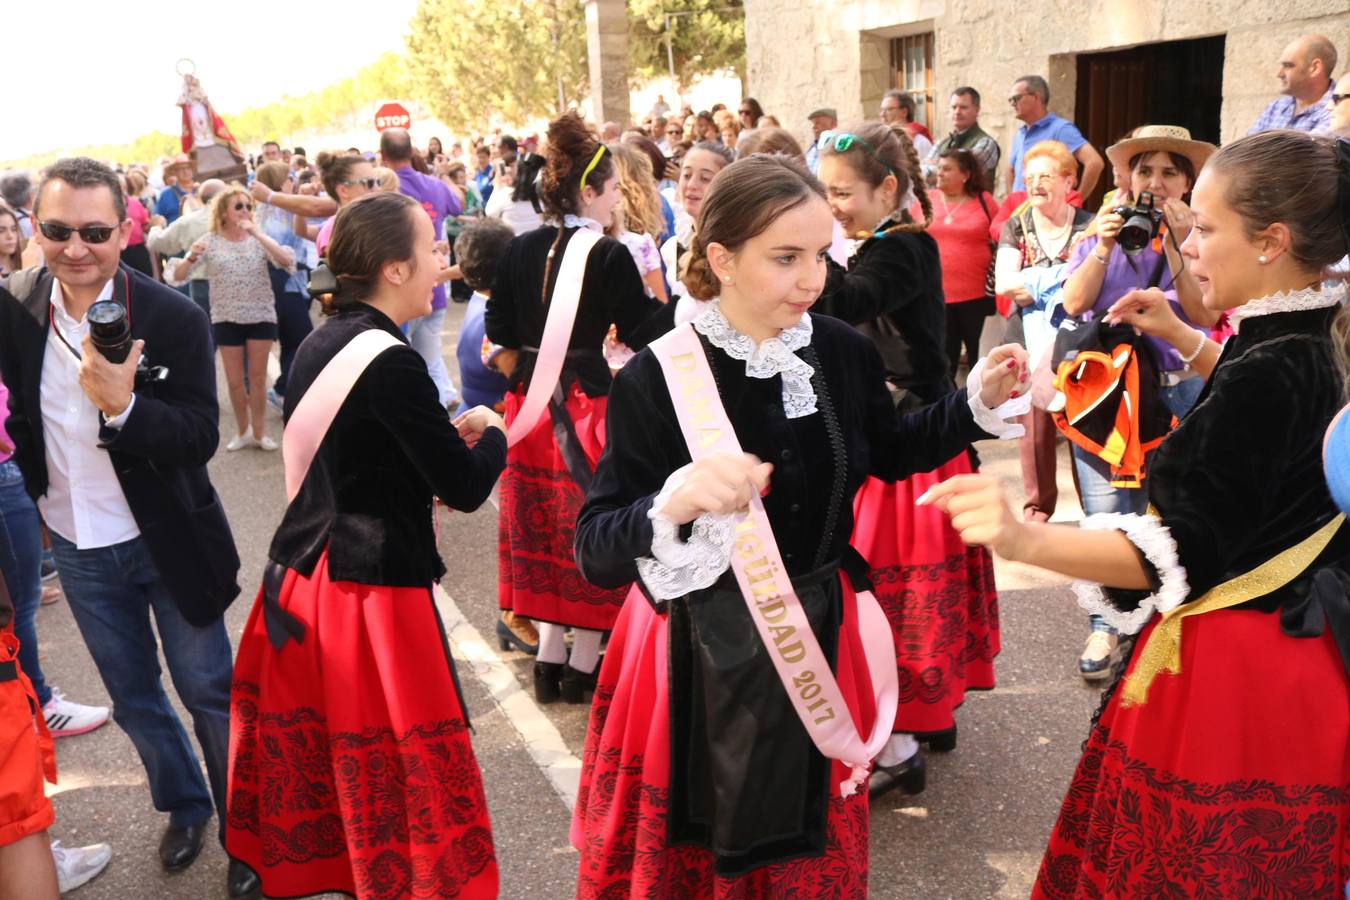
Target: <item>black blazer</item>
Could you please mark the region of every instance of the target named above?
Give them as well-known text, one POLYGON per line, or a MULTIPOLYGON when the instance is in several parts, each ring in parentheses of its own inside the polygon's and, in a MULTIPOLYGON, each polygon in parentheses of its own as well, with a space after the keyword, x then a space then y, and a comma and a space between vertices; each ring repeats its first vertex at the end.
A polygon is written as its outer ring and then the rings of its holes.
POLYGON ((272 540, 270 558, 309 577, 324 549, 328 548, 328 578, 371 585, 428 586, 446 572, 436 548, 432 509, 433 493, 455 509, 472 511, 485 501, 506 463, 506 436, 490 428, 474 448, 468 448, 450 421, 423 360, 389 318, 373 307, 359 302, 311 333, 297 351, 289 378, 284 415, 287 422, 324 367, 349 341, 368 329, 380 329, 398 338, 401 344, 381 352, 358 379, 331 424, 298 491, 272 540))
MULTIPOLYGON (((239 559, 223 508, 205 469, 217 447, 219 434, 214 360, 205 313, 181 294, 122 264, 114 276, 114 297, 128 307, 133 338, 144 339, 147 363, 168 368, 168 378, 156 385, 138 374, 135 406, 121 429, 101 428, 99 446, 106 449, 141 536, 172 598, 189 621, 201 627, 218 619, 239 592, 237 578, 239 559)), ((41 376, 48 334, 53 276, 46 268, 18 272, 0 283, 0 374, 10 391, 8 428, 28 493, 35 501, 48 491, 48 477, 40 403, 41 376)))

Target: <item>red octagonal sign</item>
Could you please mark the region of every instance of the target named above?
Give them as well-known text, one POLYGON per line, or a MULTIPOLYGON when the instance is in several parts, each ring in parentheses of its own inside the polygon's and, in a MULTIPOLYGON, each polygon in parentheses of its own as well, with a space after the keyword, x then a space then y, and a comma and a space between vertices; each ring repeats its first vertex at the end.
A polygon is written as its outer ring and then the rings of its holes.
POLYGON ((406 129, 410 128, 411 118, 405 107, 398 103, 386 103, 377 110, 375 118, 375 124, 378 131, 383 131, 390 128, 401 128, 406 129))

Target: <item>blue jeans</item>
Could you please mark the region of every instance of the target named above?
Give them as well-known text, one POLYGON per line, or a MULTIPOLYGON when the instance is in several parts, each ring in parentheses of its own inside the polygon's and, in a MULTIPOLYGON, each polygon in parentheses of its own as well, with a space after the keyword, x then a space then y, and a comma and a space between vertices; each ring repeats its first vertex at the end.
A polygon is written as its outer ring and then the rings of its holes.
POLYGON ((223 619, 201 628, 187 622, 170 596, 141 538, 102 548, 83 550, 52 532, 52 548, 68 603, 113 703, 112 717, 132 740, 146 770, 155 808, 170 815, 170 825, 181 827, 203 823, 211 816, 213 794, 223 836, 225 812, 232 652, 223 619), (206 764, 210 785, 209 791, 186 731, 171 706, 162 683, 155 636, 150 619, 152 609, 174 687, 190 715, 206 764))
MULTIPOLYGON (((1147 491, 1142 488, 1120 488, 1111 486, 1110 465, 1100 458, 1075 445, 1071 445, 1071 454, 1077 477, 1081 503, 1086 516, 1101 513, 1144 514, 1148 505, 1147 491)), ((1091 615, 1089 620, 1093 630, 1111 630, 1099 616, 1091 615)))
POLYGON ((1179 420, 1184 418, 1197 401, 1205 385, 1205 379, 1200 377, 1193 377, 1182 381, 1175 385, 1161 388, 1161 397, 1171 413, 1179 420))
POLYGON ((36 618, 42 592, 40 576, 42 553, 40 522, 37 509, 25 490, 23 478, 17 463, 11 459, 0 464, 0 572, 10 593, 14 609, 13 629, 20 643, 19 664, 32 683, 39 703, 45 705, 51 697, 51 689, 45 682, 39 660, 36 618))
POLYGON ((441 405, 449 407, 457 400, 458 392, 451 380, 444 359, 441 336, 446 310, 442 308, 434 311, 426 316, 410 320, 405 327, 405 332, 411 345, 425 361, 430 374, 437 387, 441 405))

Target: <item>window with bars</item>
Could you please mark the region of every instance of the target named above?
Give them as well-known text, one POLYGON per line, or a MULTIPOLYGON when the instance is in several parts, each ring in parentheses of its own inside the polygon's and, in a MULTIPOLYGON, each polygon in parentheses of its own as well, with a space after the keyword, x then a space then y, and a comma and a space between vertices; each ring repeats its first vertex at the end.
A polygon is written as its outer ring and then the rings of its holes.
POLYGON ((927 126, 931 125, 930 114, 933 107, 934 73, 934 32, 927 32, 891 39, 891 59, 892 81, 894 87, 905 92, 914 99, 916 107, 916 121, 927 126))

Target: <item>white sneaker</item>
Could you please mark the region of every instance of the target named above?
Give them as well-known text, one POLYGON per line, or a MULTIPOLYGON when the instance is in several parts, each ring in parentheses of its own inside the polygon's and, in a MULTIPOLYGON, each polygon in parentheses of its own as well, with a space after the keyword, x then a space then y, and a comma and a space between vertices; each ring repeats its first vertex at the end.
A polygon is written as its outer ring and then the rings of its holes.
POLYGON ((65 894, 85 884, 103 871, 109 863, 112 853, 110 844, 102 843, 80 848, 65 848, 61 846, 61 841, 52 841, 51 849, 58 876, 60 893, 65 894))
POLYGON ((109 717, 109 708, 100 706, 88 706, 68 701, 60 690, 54 688, 50 699, 43 707, 44 718, 48 729, 53 737, 68 737, 86 733, 98 728, 107 722, 109 717))
POLYGON ((278 449, 278 444, 271 438, 265 434, 257 439, 257 446, 264 451, 274 451, 278 449))
POLYGON ((250 427, 243 433, 238 435, 226 444, 226 450, 230 452, 234 452, 253 445, 256 442, 250 427))

